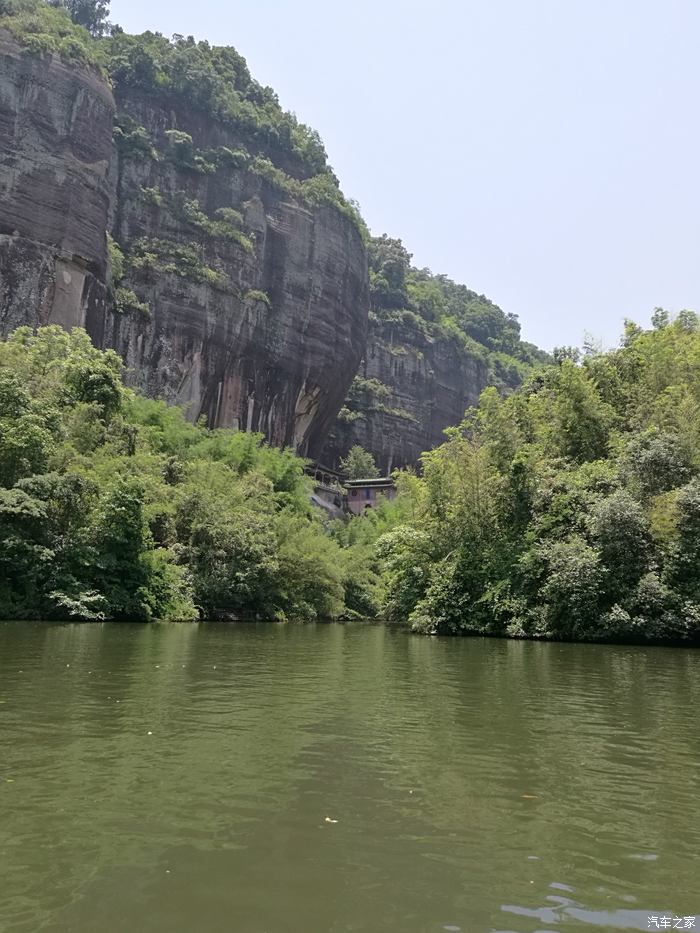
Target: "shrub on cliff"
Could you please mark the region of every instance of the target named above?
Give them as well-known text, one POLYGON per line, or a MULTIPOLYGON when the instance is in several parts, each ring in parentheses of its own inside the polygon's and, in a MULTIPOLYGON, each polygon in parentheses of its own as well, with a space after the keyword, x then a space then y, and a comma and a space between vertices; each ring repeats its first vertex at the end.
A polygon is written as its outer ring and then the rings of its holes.
POLYGON ((92 35, 97 36, 103 35, 108 28, 107 18, 109 14, 109 3, 104 0, 48 0, 49 5, 65 10, 74 23, 87 29, 92 35))
POLYGON ((76 65, 100 67, 104 61, 101 49, 83 26, 73 22, 65 9, 59 4, 49 4, 44 0, 0 0, 0 28, 6 28, 29 52, 39 55, 54 52, 60 54, 63 59, 76 65))
POLYGON ((340 464, 341 470, 347 475, 350 480, 374 478, 379 477, 379 472, 373 455, 358 445, 354 445, 340 464))

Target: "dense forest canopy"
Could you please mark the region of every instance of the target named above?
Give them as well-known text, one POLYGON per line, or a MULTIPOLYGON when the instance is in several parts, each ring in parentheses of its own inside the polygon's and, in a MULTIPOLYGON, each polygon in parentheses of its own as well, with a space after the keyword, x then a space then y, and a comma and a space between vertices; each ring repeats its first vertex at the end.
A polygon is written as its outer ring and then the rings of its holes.
POLYGON ((121 383, 121 362, 115 353, 95 350, 85 332, 48 327, 35 334, 21 327, 0 348, 0 618, 155 619, 189 619, 216 613, 259 613, 268 618, 337 617, 342 611, 347 569, 339 546, 329 539, 310 501, 309 481, 303 474, 304 461, 289 452, 267 447, 260 435, 208 429, 187 422, 182 411, 136 395, 121 383))
POLYGON ((118 357, 94 349, 83 332, 20 329, 0 347, 0 613, 4 617, 151 619, 209 617, 220 612, 294 618, 374 616, 394 620, 421 632, 493 634, 586 640, 685 641, 700 637, 700 327, 696 315, 685 311, 672 321, 659 310, 649 331, 628 323, 621 349, 545 366, 507 398, 491 387, 440 447, 423 455, 422 474, 396 473, 399 497, 360 517, 324 525, 309 503, 309 486, 299 457, 267 447, 260 436, 189 425, 180 410, 138 396, 122 385, 118 357))
POLYGON ((449 431, 447 443, 423 456, 423 477, 406 479, 414 520, 398 525, 377 542, 385 589, 384 613, 421 631, 462 632, 583 639, 698 639, 700 632, 700 331, 696 314, 682 311, 673 322, 659 309, 650 332, 628 322, 622 348, 608 354, 589 354, 580 365, 567 356, 533 375, 520 390, 503 399, 492 387, 483 392, 478 410, 469 411, 462 425, 449 431))

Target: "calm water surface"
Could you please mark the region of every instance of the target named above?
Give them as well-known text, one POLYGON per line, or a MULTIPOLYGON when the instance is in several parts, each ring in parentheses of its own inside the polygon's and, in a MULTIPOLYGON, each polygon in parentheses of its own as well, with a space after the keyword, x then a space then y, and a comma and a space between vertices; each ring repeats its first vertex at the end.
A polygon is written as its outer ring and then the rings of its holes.
POLYGON ((700 653, 687 650, 426 639, 375 626, 59 625, 0 623, 0 930, 7 933, 393 933, 581 931, 647 929, 650 914, 700 917, 700 653))

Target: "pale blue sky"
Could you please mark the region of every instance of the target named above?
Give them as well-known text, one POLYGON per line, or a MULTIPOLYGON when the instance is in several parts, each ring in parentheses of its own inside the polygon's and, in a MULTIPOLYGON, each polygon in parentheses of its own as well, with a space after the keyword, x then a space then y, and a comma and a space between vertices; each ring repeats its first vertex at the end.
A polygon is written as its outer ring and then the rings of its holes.
POLYGON ((700 309, 700 2, 693 0, 363 0, 341 3, 330 0, 112 0, 111 19, 129 31, 192 34, 216 44, 232 44, 246 57, 254 77, 277 90, 282 104, 320 132, 345 194, 358 200, 373 233, 401 237, 417 264, 447 274, 520 316, 524 337, 544 347, 581 342, 585 330, 615 346, 625 316, 646 324, 653 306, 700 309))

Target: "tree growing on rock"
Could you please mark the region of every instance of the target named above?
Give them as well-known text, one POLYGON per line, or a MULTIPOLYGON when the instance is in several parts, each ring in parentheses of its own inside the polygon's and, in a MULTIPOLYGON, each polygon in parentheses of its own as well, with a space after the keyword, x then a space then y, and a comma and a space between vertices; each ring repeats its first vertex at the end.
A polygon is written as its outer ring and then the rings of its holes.
POLYGON ((107 31, 109 25, 107 19, 109 12, 109 0, 49 0, 51 6, 57 7, 66 10, 73 22, 87 29, 92 35, 101 36, 107 31))

